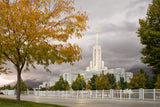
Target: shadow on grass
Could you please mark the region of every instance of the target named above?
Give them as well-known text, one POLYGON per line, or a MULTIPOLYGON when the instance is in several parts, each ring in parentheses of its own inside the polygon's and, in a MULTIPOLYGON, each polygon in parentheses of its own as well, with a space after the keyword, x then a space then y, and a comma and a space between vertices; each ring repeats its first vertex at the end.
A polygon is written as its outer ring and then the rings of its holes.
POLYGON ((21 103, 16 103, 16 100, 12 99, 2 98, 0 98, 0 107, 66 107, 68 106, 63 106, 50 104, 38 103, 27 101, 21 101, 21 103))

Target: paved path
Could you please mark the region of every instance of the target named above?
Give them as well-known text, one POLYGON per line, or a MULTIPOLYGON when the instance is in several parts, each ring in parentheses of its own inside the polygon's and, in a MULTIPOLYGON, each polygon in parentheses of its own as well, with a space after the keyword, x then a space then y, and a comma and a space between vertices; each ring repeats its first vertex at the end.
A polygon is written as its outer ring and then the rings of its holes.
MULTIPOLYGON (((72 107, 160 107, 160 101, 145 101, 129 100, 124 100, 102 99, 85 99, 69 98, 52 97, 29 96, 21 96, 21 100, 31 101, 36 102, 44 103, 55 104, 67 106, 72 107)), ((0 97, 9 98, 15 99, 17 97, 15 96, 10 96, 0 95, 0 97)))

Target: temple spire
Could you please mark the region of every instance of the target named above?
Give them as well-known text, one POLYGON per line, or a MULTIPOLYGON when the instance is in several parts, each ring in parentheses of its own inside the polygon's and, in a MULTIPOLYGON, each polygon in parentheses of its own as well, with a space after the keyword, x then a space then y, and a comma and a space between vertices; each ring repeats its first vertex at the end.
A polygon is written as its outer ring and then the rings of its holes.
POLYGON ((98 29, 96 29, 96 45, 98 45, 98 29))

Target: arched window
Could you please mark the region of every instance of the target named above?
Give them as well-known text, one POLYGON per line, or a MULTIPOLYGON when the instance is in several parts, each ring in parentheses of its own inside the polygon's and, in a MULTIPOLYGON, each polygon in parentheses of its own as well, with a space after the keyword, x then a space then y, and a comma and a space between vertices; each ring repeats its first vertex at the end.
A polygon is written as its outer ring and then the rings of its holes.
POLYGON ((65 74, 65 79, 67 82, 67 74, 65 74))

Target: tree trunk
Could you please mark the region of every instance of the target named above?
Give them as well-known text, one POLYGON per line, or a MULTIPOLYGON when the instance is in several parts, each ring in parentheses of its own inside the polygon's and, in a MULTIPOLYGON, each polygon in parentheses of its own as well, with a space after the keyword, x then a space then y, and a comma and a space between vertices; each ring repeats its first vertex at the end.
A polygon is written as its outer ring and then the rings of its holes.
POLYGON ((20 90, 21 82, 21 70, 18 70, 17 68, 17 92, 16 96, 17 100, 17 103, 20 103, 20 99, 21 89, 20 90))

